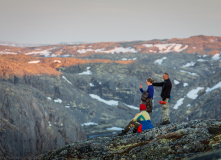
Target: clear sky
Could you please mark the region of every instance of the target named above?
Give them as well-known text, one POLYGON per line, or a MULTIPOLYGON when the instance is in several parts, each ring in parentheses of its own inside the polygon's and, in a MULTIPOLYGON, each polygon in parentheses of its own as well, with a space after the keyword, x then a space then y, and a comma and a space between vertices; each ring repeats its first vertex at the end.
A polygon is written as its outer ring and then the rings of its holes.
POLYGON ((0 0, 0 41, 7 41, 23 43, 31 43, 44 44, 64 42, 77 42, 75 41, 92 42, 123 41, 144 40, 178 38, 186 38, 195 35, 202 35, 221 36, 221 0, 0 0))

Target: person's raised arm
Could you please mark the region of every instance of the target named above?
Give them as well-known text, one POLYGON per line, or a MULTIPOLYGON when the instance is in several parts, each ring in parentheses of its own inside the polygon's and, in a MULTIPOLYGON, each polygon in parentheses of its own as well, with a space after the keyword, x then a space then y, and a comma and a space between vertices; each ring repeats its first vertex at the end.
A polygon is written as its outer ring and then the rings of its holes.
POLYGON ((140 84, 140 90, 143 94, 144 91, 143 91, 141 83, 140 84))

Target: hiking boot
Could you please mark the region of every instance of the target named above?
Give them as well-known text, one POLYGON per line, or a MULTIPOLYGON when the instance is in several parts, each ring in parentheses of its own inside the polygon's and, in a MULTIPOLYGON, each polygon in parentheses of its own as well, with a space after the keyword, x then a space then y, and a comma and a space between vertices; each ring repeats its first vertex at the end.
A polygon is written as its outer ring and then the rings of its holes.
POLYGON ((164 121, 159 125, 165 125, 170 124, 170 121, 164 121))
POLYGON ((138 132, 137 129, 133 129, 133 133, 137 133, 138 132))
POLYGON ((118 136, 122 136, 126 134, 126 133, 123 129, 122 132, 118 134, 118 136))

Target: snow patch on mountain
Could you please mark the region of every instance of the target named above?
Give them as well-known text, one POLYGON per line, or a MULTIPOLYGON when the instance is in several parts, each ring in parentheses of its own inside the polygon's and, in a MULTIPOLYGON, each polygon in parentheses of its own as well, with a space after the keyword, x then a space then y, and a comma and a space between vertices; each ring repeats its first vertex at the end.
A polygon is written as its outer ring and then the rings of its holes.
POLYGON ((48 51, 52 49, 47 49, 49 50, 36 51, 25 53, 25 55, 41 55, 47 57, 49 57, 52 52, 48 51))
POLYGON ((92 51, 96 53, 112 53, 110 54, 119 53, 124 53, 131 52, 129 53, 134 53, 138 52, 133 48, 129 47, 127 48, 121 47, 118 47, 114 48, 115 49, 105 51, 104 49, 95 49, 97 50, 91 49, 80 49, 76 51, 81 54, 82 54, 86 53, 90 51, 92 51))
POLYGON ((94 84, 90 83, 88 84, 92 87, 94 87, 94 84))
POLYGON ((161 65, 163 61, 164 60, 168 58, 166 57, 164 57, 160 59, 157 59, 154 63, 161 65))
MULTIPOLYGON (((90 97, 104 103, 111 106, 118 106, 119 102, 114 100, 107 100, 103 99, 97 95, 91 94, 89 94, 90 97)), ((124 106, 125 105, 129 108, 137 110, 139 110, 139 108, 135 106, 126 104, 124 102, 124 106)))
POLYGON ((156 46, 158 48, 160 53, 166 53, 171 51, 171 48, 173 48, 175 44, 157 44, 153 46, 156 46))
POLYGON ((62 103, 62 100, 60 99, 55 99, 54 102, 57 103, 62 103))
POLYGON ((88 70, 83 72, 78 74, 79 75, 92 75, 92 72, 88 70))
POLYGON ((47 98, 48 100, 52 100, 52 98, 48 97, 47 98))
POLYGON ((152 44, 141 44, 146 47, 147 47, 147 48, 155 46, 152 44))
POLYGON ((128 58, 130 59, 126 58, 122 58, 122 61, 131 60, 137 60, 137 58, 128 58))
POLYGON ((1 50, 0 54, 11 54, 15 55, 18 54, 14 52, 2 51, 1 50))
POLYGON ((174 106, 173 108, 176 109, 180 108, 178 107, 181 106, 183 103, 184 98, 180 98, 174 106))
POLYGON ((199 76, 199 75, 195 73, 189 72, 182 70, 180 70, 180 72, 187 73, 194 76, 199 76))
POLYGON ((189 104, 185 107, 190 107, 192 105, 189 104))
POLYGON ((180 44, 173 43, 171 44, 154 44, 156 45, 150 44, 144 44, 142 45, 148 48, 151 47, 156 47, 158 48, 160 53, 165 53, 172 52, 176 51, 174 52, 180 52, 188 48, 188 45, 182 46, 184 45, 180 44))
POLYGON ((221 80, 220 82, 216 84, 216 85, 211 88, 208 87, 205 92, 208 93, 216 89, 221 88, 221 80))
POLYGON ((187 93, 187 97, 191 99, 195 99, 199 96, 198 95, 197 93, 201 90, 205 88, 203 87, 196 87, 198 88, 194 89, 187 93))
POLYGON ((218 53, 216 54, 212 57, 212 60, 220 60, 220 56, 221 58, 220 53, 218 53))
POLYGON ((118 101, 112 100, 105 100, 98 96, 99 95, 89 94, 90 97, 104 103, 108 105, 115 106, 119 105, 118 104, 118 101))
POLYGON ((184 87, 188 86, 188 83, 183 83, 183 85, 184 87))
POLYGON ((191 62, 186 64, 181 67, 185 67, 183 68, 193 66, 195 65, 195 62, 191 61, 191 62))
POLYGON ((89 69, 91 68, 89 67, 87 67, 86 71, 82 72, 83 73, 78 73, 78 75, 92 75, 92 73, 89 69))
POLYGON ((87 122, 80 125, 83 126, 87 126, 94 125, 98 125, 98 123, 92 122, 87 122))
POLYGON ((123 129, 124 128, 116 127, 112 127, 110 128, 106 128, 106 130, 111 130, 118 131, 122 131, 123 129))
POLYGON ((132 109, 139 110, 139 108, 135 106, 126 104, 124 103, 126 106, 132 109))
POLYGON ((174 84, 177 85, 180 83, 179 81, 175 80, 174 79, 174 84))
POLYGON ((64 76, 61 77, 69 83, 69 84, 74 85, 68 80, 66 80, 68 79, 64 76))
POLYGON ((49 127, 53 126, 52 125, 50 121, 48 121, 49 127))
POLYGON ((119 53, 128 53, 126 52, 136 53, 137 51, 133 48, 129 47, 127 48, 121 47, 117 47, 111 50, 106 51, 102 51, 102 52, 107 53, 112 53, 110 54, 119 53))
POLYGON ((90 51, 96 51, 92 49, 81 49, 76 51, 81 54, 82 54, 86 53, 90 51))
POLYGON ((35 60, 37 61, 30 61, 27 63, 31 64, 35 64, 40 62, 40 60, 35 60))
POLYGON ((204 62, 209 60, 200 59, 197 59, 198 62, 204 62))
POLYGON ((59 60, 54 60, 54 63, 61 63, 61 61, 59 60))

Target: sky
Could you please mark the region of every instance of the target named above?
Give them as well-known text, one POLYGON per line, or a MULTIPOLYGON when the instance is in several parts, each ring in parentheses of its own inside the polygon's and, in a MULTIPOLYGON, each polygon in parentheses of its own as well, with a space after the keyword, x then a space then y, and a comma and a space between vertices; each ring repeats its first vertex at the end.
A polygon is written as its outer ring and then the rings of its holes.
POLYGON ((0 0, 0 41, 5 41, 21 43, 40 44, 51 44, 63 42, 112 42, 129 41, 176 38, 186 38, 197 35, 221 36, 221 0, 0 0))

